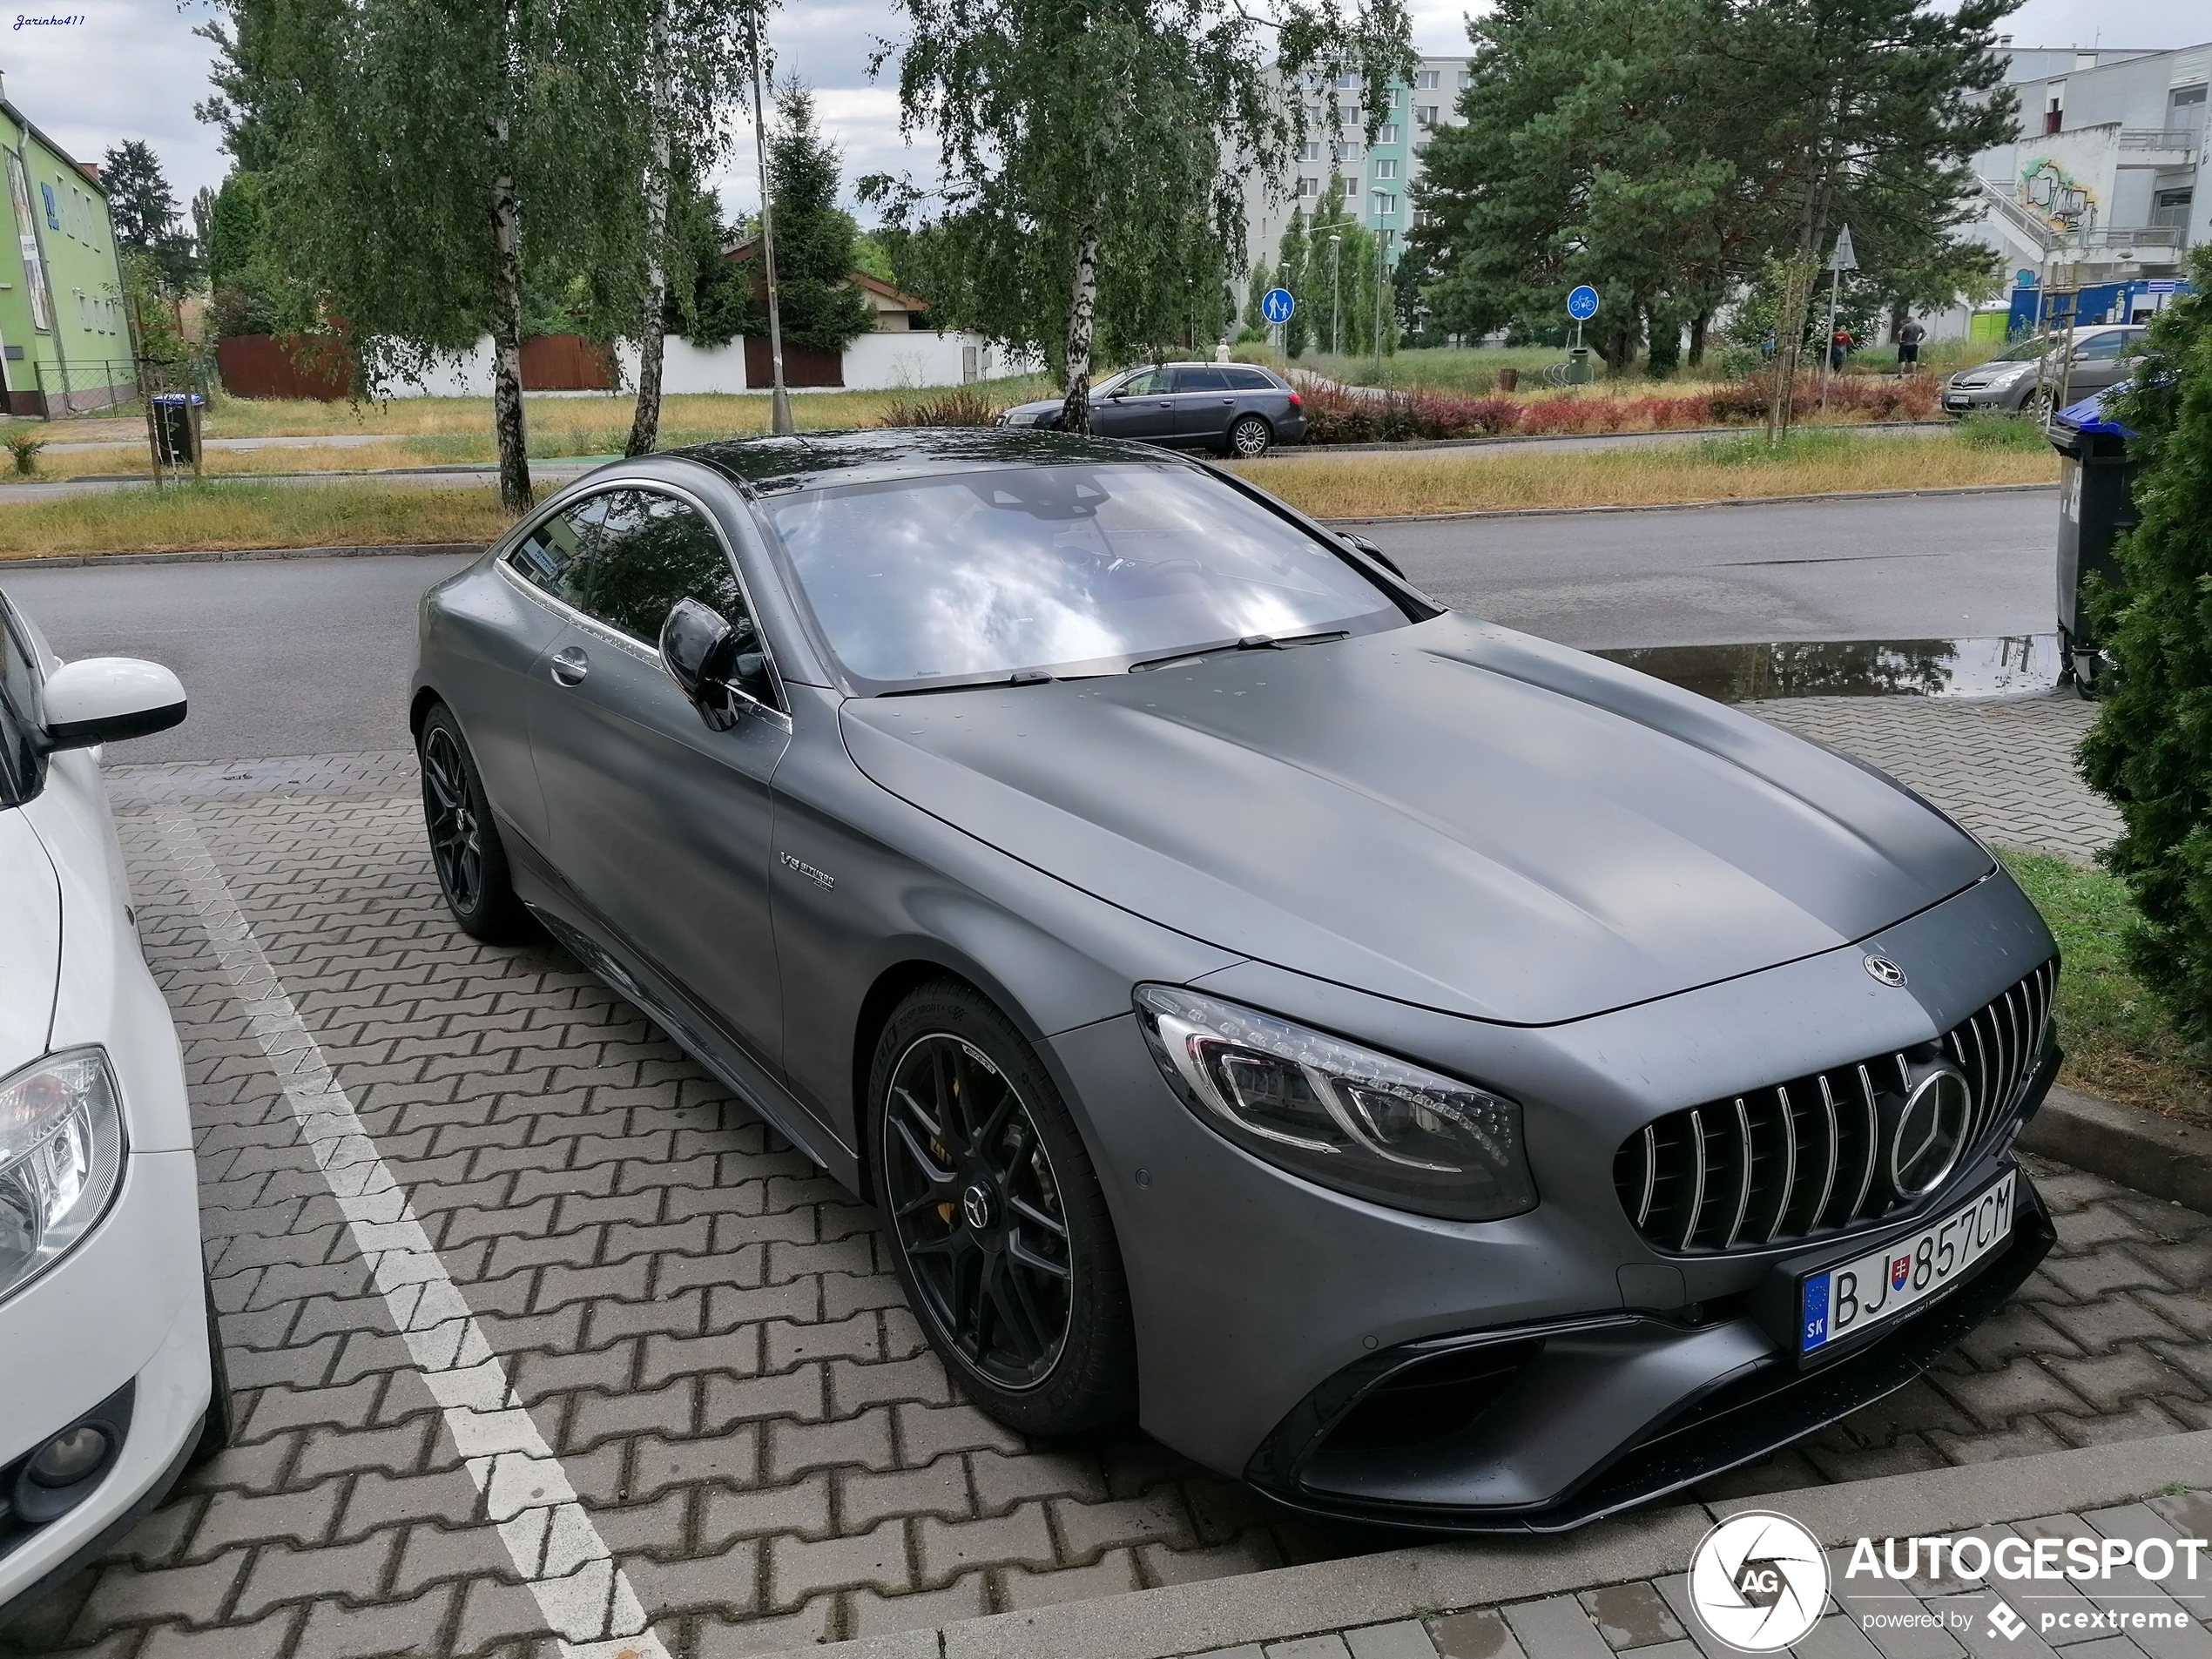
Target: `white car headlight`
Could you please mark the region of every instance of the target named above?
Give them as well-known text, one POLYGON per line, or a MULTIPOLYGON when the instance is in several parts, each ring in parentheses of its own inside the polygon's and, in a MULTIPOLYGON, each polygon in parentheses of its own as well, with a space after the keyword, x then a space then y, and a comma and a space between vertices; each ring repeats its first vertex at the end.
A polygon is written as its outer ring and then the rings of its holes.
POLYGON ((80 1241, 102 1216, 119 1184, 125 1148, 117 1091, 104 1054, 93 1048, 49 1055, 0 1082, 0 1297, 5 1296, 44 1270, 80 1241))
POLYGON ((1179 1096, 1211 1127, 1255 1156, 1318 1184, 1387 1206, 1446 1218, 1474 1221, 1499 1219, 1534 1207, 1536 1194, 1527 1161, 1519 1103, 1481 1089, 1257 1011, 1172 987, 1145 985, 1134 994, 1137 1011, 1157 1062, 1179 1096))

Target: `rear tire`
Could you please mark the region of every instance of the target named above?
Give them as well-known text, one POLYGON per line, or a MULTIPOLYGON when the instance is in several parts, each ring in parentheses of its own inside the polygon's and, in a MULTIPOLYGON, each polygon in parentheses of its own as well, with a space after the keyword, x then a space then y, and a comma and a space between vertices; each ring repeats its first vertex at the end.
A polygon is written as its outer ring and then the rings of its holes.
POLYGON ((1264 456, 1272 446, 1273 430, 1264 417, 1255 415, 1245 415, 1236 419, 1229 428, 1224 444, 1225 454, 1234 459, 1253 459, 1264 456))
POLYGON ((987 1413, 1016 1431, 1042 1438, 1074 1435, 1132 1416, 1136 1400, 1135 1345, 1125 1276, 1103 1190, 1079 1133, 1049 1075, 1009 1020, 972 987, 947 980, 918 988, 897 1007, 875 1045, 868 1094, 872 1170, 897 1274, 933 1347, 963 1392, 987 1413))
POLYGON ((488 943, 518 942, 535 935, 536 927, 512 887, 510 870, 473 757, 450 710, 442 703, 432 705, 417 735, 426 828, 440 887, 448 911, 464 932, 488 943))

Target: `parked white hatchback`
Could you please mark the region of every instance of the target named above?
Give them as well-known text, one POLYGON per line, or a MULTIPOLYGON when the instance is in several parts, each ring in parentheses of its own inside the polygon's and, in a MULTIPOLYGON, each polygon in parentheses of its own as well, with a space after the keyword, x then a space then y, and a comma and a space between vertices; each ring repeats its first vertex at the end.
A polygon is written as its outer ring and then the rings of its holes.
POLYGON ((200 1249, 194 1160, 181 1057, 171 1015, 140 952, 124 864, 98 765, 97 745, 164 729, 184 718, 185 694, 168 669, 118 658, 57 662, 36 629, 0 595, 0 1621, 110 1546, 162 1499, 185 1467, 227 1442, 230 1409, 200 1249))

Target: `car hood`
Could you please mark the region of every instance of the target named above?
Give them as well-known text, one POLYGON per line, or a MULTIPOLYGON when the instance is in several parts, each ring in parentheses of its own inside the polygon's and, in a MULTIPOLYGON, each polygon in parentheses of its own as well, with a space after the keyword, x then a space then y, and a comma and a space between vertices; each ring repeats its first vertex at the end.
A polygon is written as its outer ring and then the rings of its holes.
POLYGON ((61 900, 57 878, 44 846, 20 809, 0 809, 0 1077, 44 1053, 51 1028, 57 987, 61 949, 61 900))
POLYGON ((1534 1025, 1569 1020, 1771 967, 1861 939, 1982 879, 1993 866, 1976 842, 1880 773, 1759 721, 1608 663, 1451 613, 1402 630, 1286 650, 1233 653, 1185 668, 1022 687, 846 701, 841 718, 849 752, 865 773, 894 794, 1081 889, 1227 950, 1386 996, 1481 1019, 1534 1025))

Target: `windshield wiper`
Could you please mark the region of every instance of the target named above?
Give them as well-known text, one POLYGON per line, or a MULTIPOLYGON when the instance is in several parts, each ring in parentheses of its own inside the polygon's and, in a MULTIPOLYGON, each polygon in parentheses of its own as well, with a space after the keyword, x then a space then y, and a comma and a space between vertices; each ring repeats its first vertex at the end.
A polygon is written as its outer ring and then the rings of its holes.
POLYGON ((1244 637, 1232 644, 1205 647, 1132 664, 1128 672, 1150 671, 1166 667, 1194 664, 1218 655, 1254 651, 1279 649, 1347 637, 1349 630, 1332 630, 1285 637, 1258 634, 1244 637))
POLYGON ((1059 677, 1042 670, 1022 670, 1008 675, 894 688, 877 693, 879 697, 900 697, 985 689, 999 689, 1053 683, 1059 677))

